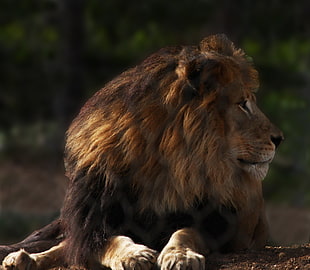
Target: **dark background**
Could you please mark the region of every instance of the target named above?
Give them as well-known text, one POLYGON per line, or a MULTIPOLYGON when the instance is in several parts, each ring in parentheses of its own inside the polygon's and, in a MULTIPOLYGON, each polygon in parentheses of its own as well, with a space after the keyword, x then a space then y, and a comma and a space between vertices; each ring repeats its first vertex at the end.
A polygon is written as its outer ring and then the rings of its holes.
POLYGON ((285 141, 280 148, 264 184, 265 197, 268 203, 268 215, 274 226, 272 230, 279 234, 281 227, 285 239, 274 236, 274 242, 297 243, 308 241, 310 233, 310 166, 310 74, 310 0, 292 0, 195 0, 145 0, 141 1, 113 0, 0 0, 0 244, 20 239, 35 228, 47 223, 58 214, 67 181, 63 175, 62 156, 65 130, 82 105, 89 97, 120 72, 138 63, 150 53, 168 45, 185 44, 197 44, 203 37, 216 33, 224 33, 254 59, 255 64, 260 74, 261 86, 258 96, 259 105, 268 116, 285 133, 285 141))

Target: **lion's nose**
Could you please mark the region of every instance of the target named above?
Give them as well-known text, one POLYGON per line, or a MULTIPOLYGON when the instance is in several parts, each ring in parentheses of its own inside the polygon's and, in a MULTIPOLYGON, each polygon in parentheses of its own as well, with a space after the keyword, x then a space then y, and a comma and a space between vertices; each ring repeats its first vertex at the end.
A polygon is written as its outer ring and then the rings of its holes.
POLYGON ((272 142, 275 146, 276 149, 284 139, 284 137, 281 133, 281 135, 275 135, 277 136, 271 135, 271 137, 270 137, 272 142))

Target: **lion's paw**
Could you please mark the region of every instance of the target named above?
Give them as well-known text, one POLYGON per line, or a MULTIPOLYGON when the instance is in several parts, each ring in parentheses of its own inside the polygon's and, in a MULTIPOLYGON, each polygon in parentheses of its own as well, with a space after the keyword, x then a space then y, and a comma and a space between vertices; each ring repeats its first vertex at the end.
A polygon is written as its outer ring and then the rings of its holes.
POLYGON ((189 270, 187 269, 196 270, 204 270, 205 268, 205 257, 199 253, 195 252, 189 248, 177 247, 170 247, 163 250, 158 258, 157 263, 160 269, 163 270, 189 270))
POLYGON ((34 258, 28 253, 24 250, 22 249, 19 251, 11 253, 5 257, 2 263, 3 269, 6 270, 36 270, 37 266, 34 258))
POLYGON ((129 252, 127 249, 126 254, 120 258, 119 262, 115 262, 114 267, 111 268, 114 270, 148 270, 152 269, 157 259, 157 252, 142 245, 134 245, 129 252))

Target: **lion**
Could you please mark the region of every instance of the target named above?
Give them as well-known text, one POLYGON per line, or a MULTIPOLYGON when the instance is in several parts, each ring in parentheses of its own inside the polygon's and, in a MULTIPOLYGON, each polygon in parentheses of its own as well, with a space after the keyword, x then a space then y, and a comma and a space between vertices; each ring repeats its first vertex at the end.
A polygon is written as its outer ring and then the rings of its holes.
POLYGON ((262 182, 274 157, 276 149, 283 139, 282 132, 269 121, 256 105, 255 93, 258 88, 258 74, 249 58, 224 35, 213 35, 202 40, 198 46, 178 46, 161 49, 136 66, 122 73, 94 95, 84 106, 67 131, 65 154, 66 173, 70 182, 61 213, 61 224, 65 236, 62 242, 48 250, 31 254, 22 250, 10 254, 2 261, 5 269, 16 268, 20 270, 40 270, 63 265, 77 265, 92 269, 106 267, 114 270, 141 269, 146 270, 155 267, 162 269, 188 269, 201 270, 205 268, 205 259, 209 252, 228 252, 265 247, 268 234, 262 191, 262 182))

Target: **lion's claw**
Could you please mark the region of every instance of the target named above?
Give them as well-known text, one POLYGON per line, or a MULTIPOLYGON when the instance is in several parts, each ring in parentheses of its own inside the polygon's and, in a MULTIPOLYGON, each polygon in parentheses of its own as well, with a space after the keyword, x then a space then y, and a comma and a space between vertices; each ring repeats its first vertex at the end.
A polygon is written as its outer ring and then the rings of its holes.
POLYGON ((161 270, 189 270, 187 269, 196 270, 204 270, 205 268, 205 257, 202 255, 188 248, 180 248, 182 247, 175 248, 171 247, 163 251, 160 255, 158 259, 157 263, 161 270))
MULTIPOLYGON (((156 262, 157 256, 157 252, 153 250, 141 245, 140 248, 137 249, 127 253, 119 262, 115 262, 113 269, 118 270, 149 270, 153 268, 153 266, 156 262)), ((135 249, 136 248, 140 245, 135 245, 135 249)))
POLYGON ((28 253, 24 250, 22 249, 18 251, 11 253, 5 257, 2 263, 2 266, 4 270, 36 270, 36 263, 34 258, 28 253))

